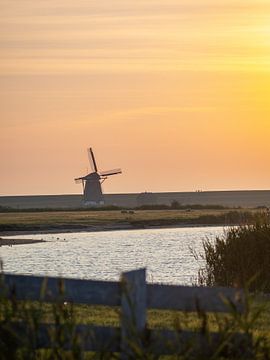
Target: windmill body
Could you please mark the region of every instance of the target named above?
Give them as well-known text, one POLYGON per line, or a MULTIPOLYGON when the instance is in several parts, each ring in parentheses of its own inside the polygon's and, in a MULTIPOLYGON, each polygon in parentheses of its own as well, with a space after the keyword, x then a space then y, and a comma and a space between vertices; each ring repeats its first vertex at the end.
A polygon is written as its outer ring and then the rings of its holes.
POLYGON ((108 171, 98 172, 97 166, 94 154, 92 148, 88 148, 88 153, 90 164, 93 171, 85 176, 75 179, 75 181, 83 184, 84 205, 93 206, 97 206, 104 205, 104 199, 102 189, 102 183, 110 176, 122 173, 121 169, 117 169, 108 171))
POLYGON ((85 205, 100 205, 104 204, 104 200, 102 190, 101 184, 101 180, 100 176, 96 172, 88 174, 85 178, 84 191, 84 201, 85 205))

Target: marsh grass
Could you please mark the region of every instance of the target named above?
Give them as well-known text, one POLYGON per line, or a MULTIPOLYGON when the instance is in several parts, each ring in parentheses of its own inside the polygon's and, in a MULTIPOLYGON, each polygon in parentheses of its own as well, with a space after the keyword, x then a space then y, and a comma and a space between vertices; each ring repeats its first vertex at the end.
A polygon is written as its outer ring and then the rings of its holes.
POLYGON ((248 286, 251 291, 270 292, 270 223, 268 215, 262 215, 255 220, 254 224, 249 224, 233 227, 226 231, 223 236, 216 237, 215 241, 205 240, 203 244, 204 252, 203 257, 206 264, 204 268, 199 271, 199 281, 200 285, 215 286, 243 287, 248 286))
MULTIPOLYGON (((8 298, 2 283, 2 288, 0 300, 0 360, 37 359, 43 360, 52 359, 118 359, 120 355, 107 352, 105 343, 103 351, 96 353, 84 352, 82 347, 83 339, 75 333, 74 329, 78 323, 111 326, 119 326, 120 309, 116 307, 76 305, 63 302, 64 287, 63 283, 59 281, 59 294, 53 303, 22 301, 16 299, 15 292, 8 298), (39 340, 39 332, 43 323, 52 324, 49 334, 50 341, 52 345, 50 349, 36 350, 39 340), (70 351, 66 350, 66 343, 70 343, 70 351)), ((207 314, 199 310, 193 313, 188 313, 173 311, 148 310, 148 328, 159 330, 162 338, 162 329, 168 329, 174 330, 182 350, 177 350, 169 357, 160 356, 153 353, 154 348, 149 341, 148 332, 138 335, 140 341, 132 341, 130 345, 132 351, 129 355, 128 359, 181 359, 185 360, 202 359, 221 359, 225 357, 231 359, 245 359, 247 353, 254 359, 270 360, 270 351, 268 337, 270 328, 269 317, 269 302, 264 299, 258 301, 246 296, 245 312, 240 314, 232 303, 227 303, 229 313, 225 315, 212 313, 207 314), (186 330, 194 330, 198 334, 203 334, 205 338, 205 344, 209 349, 206 353, 204 348, 199 347, 195 336, 183 345, 182 340, 182 333, 186 330), (247 335, 248 342, 233 344, 233 336, 237 332, 247 335), (209 334, 214 331, 219 335, 218 343, 213 344, 209 334), (137 345, 143 343, 143 348, 137 345)), ((43 297, 44 288, 41 292, 41 300, 43 297)), ((172 344, 167 343, 168 350, 172 344)))

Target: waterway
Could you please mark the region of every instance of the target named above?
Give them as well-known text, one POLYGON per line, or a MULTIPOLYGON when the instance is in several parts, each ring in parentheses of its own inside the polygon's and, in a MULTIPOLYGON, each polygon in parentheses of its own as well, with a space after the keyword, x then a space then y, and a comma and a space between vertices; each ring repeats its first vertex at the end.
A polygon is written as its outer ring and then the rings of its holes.
MULTIPOLYGON (((174 284, 191 284, 195 283, 199 268, 204 266, 204 259, 194 259, 194 251, 198 254, 203 254, 203 240, 214 240, 216 236, 221 236, 225 231, 223 227, 194 227, 190 228, 149 229, 139 230, 130 230, 95 232, 85 232, 37 235, 30 235, 34 239, 42 239, 47 241, 42 243, 14 246, 10 247, 6 246, 0 248, 0 257, 4 265, 4 271, 8 273, 30 274, 52 276, 61 276, 73 278, 113 280, 118 280, 121 272, 146 267, 147 271, 147 278, 149 282, 174 284)), ((12 236, 12 238, 29 238, 29 235, 12 236)))

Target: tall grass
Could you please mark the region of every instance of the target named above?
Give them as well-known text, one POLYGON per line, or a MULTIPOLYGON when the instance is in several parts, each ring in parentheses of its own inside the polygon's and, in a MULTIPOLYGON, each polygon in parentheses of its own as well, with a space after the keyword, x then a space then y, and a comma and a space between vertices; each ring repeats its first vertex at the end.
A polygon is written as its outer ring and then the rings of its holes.
MULTIPOLYGON (((61 300, 61 295, 50 308, 41 302, 34 303, 17 301, 15 296, 11 300, 1 295, 0 302, 0 360, 46 360, 63 359, 67 360, 100 359, 120 359, 119 354, 106 352, 106 344, 102 344, 105 348, 100 352, 83 352, 83 334, 77 335, 74 330, 77 323, 72 304, 66 304, 61 300), (44 311, 50 318, 51 330, 48 334, 51 345, 50 349, 37 349, 37 345, 40 341, 39 336, 44 320, 44 311), (68 352, 67 344, 71 345, 68 352)), ((245 314, 239 314, 232 304, 228 304, 231 313, 226 317, 215 314, 214 320, 217 328, 216 336, 212 339, 210 319, 207 314, 199 310, 193 316, 197 323, 195 335, 186 339, 183 330, 183 320, 176 315, 173 319, 173 327, 175 331, 175 341, 166 343, 167 349, 171 356, 166 357, 158 355, 154 350, 159 343, 151 343, 148 331, 134 336, 129 343, 130 348, 126 355, 126 359, 141 360, 169 359, 196 360, 246 359, 248 355, 250 359, 270 360, 270 349, 266 336, 262 335, 255 337, 253 336, 257 321, 263 314, 263 308, 253 309, 248 298, 245 314), (196 334, 202 335, 204 340, 199 342, 196 334), (234 335, 240 332, 245 336, 238 338, 234 335)), ((157 338, 162 339, 163 334, 161 328, 157 338)))
POLYGON ((245 287, 248 283, 250 291, 255 291, 270 292, 270 224, 269 217, 261 215, 261 217, 256 219, 255 224, 241 225, 237 227, 232 227, 221 236, 217 237, 214 242, 207 240, 203 242, 204 252, 204 258, 206 263, 205 268, 201 269, 199 273, 199 282, 201 285, 214 286, 222 286, 245 287))

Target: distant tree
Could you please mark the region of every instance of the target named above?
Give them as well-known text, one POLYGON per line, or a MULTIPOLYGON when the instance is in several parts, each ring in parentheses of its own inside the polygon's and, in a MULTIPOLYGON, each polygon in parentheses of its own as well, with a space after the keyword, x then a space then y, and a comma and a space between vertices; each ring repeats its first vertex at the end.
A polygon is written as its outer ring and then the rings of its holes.
POLYGON ((11 211, 11 208, 9 207, 0 205, 0 212, 7 212, 11 211))
POLYGON ((181 208, 181 206, 179 202, 175 200, 174 199, 171 203, 171 208, 173 209, 177 209, 181 208))

